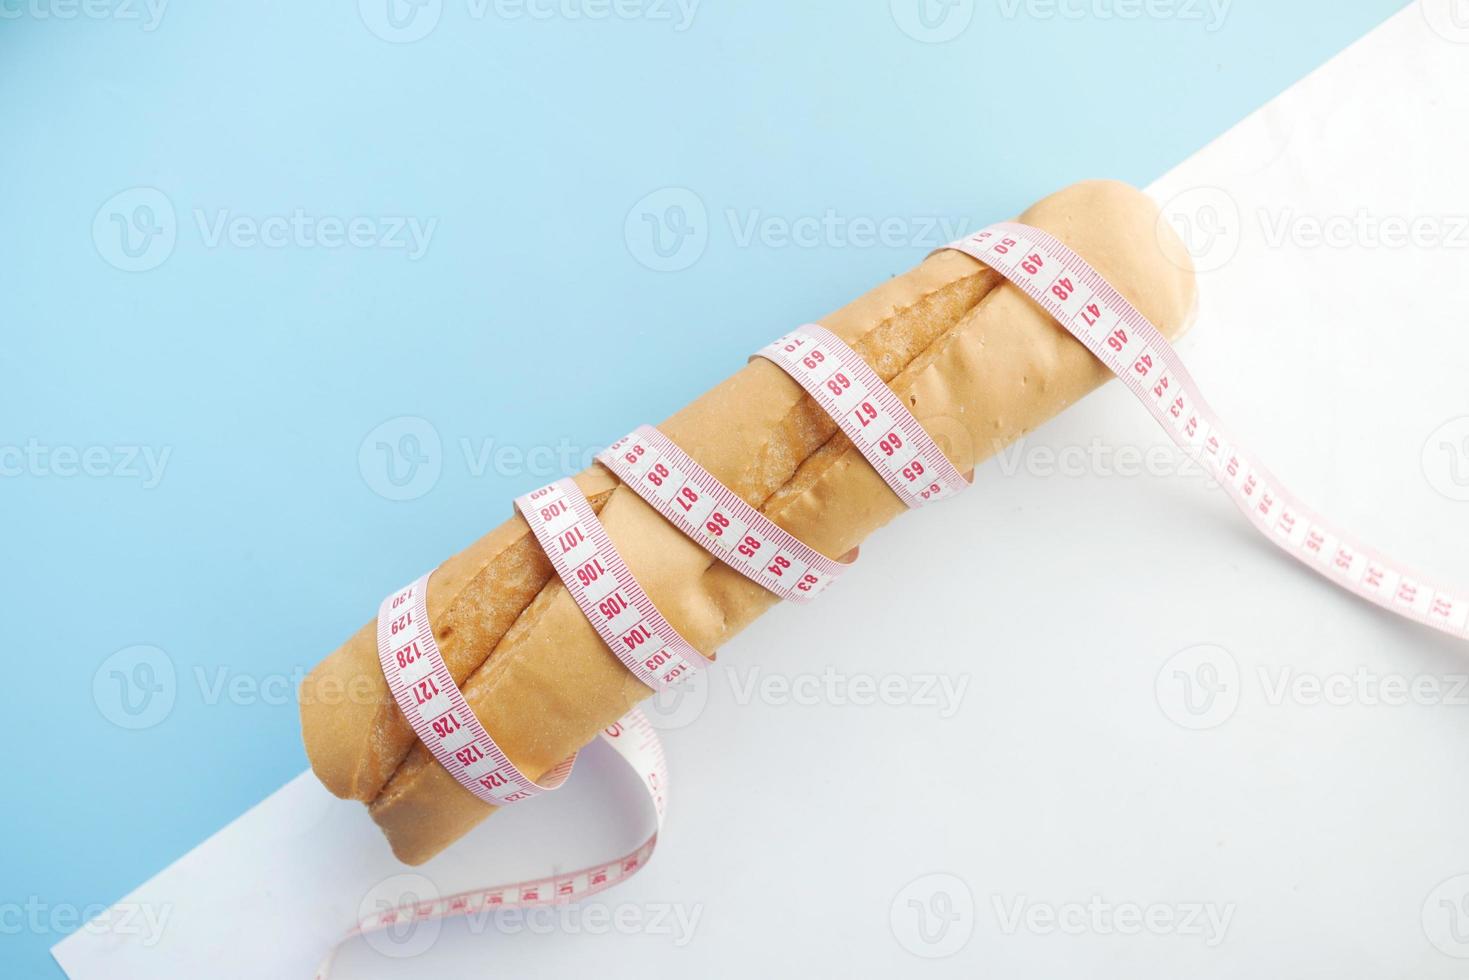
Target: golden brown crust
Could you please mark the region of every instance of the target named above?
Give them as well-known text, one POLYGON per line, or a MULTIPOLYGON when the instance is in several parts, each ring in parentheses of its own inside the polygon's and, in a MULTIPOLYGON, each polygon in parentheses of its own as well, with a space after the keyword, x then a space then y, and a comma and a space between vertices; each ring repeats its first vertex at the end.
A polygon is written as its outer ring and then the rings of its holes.
MULTIPOLYGON (((962 471, 1074 402, 1106 379, 1106 369, 1020 292, 968 256, 942 251, 822 321, 859 351, 905 400, 962 471)), ((429 587, 430 616, 451 670, 477 713, 511 759, 528 772, 542 774, 650 693, 604 647, 516 516, 440 567, 429 587)), ((757 359, 659 427, 725 483, 805 541, 830 555, 843 555, 904 507, 826 416, 775 366, 757 359)), ((399 858, 413 864, 430 858, 493 811, 450 777, 414 739, 386 690, 357 706, 325 705, 309 697, 327 680, 381 678, 370 626, 325 660, 303 684, 303 729, 314 770, 333 793, 367 801, 399 858)), ((666 617, 701 650, 714 650, 774 603, 773 596, 709 556, 598 465, 577 477, 630 566, 666 617)), ((1068 188, 1031 208, 1021 220, 1045 228, 1084 255, 1167 334, 1180 332, 1193 306, 1193 279, 1181 244, 1155 234, 1155 209, 1139 192, 1118 183, 1092 182, 1068 188)))

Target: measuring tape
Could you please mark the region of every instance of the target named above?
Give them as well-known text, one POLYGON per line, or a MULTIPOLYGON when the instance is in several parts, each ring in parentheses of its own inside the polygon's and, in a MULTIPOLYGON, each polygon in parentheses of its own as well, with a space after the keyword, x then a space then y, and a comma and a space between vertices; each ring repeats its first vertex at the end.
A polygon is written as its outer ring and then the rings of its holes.
POLYGON ((1334 583, 1390 611, 1459 637, 1469 638, 1469 597, 1435 586, 1424 578, 1354 542, 1305 506, 1228 434, 1165 337, 1078 255, 1046 232, 1006 221, 947 246, 978 259, 1006 277, 1043 308, 1124 382, 1180 447, 1202 463, 1265 538, 1334 583))
POLYGON ((569 477, 517 498, 515 505, 525 518, 568 591, 609 648, 631 672, 656 692, 710 662, 659 613, 616 549, 581 490, 569 477))
POLYGON ((773 361, 795 379, 828 414, 905 504, 912 508, 956 494, 968 486, 968 480, 962 476, 899 398, 857 353, 832 332, 817 324, 808 324, 764 347, 757 355, 773 361))
POLYGON ((474 714, 451 675, 434 638, 427 613, 427 593, 431 572, 385 598, 378 609, 377 630, 379 659, 390 691, 420 740, 450 773, 477 797, 494 806, 505 806, 559 787, 571 773, 575 755, 564 761, 539 783, 522 773, 505 755, 474 714))
POLYGON ((722 561, 785 600, 804 603, 818 596, 851 565, 829 558, 795 538, 733 492, 653 427, 641 426, 596 456, 664 517, 722 561))
MULTIPOLYGON (((1469 598, 1439 587, 1350 540, 1303 505, 1229 437, 1166 338, 1074 251, 1039 229, 1005 221, 948 246, 992 267, 1029 296, 1127 384, 1180 447, 1202 463, 1263 535, 1325 578, 1397 614, 1469 639, 1469 598)), ((742 499, 654 428, 641 426, 596 457, 644 500, 713 556, 784 599, 804 603, 822 592, 850 566, 810 548, 742 499)), ((710 662, 662 616, 623 560, 583 494, 573 481, 565 478, 515 500, 571 596, 615 656, 653 690, 660 690, 710 662)), ((443 661, 428 622, 426 576, 383 600, 378 617, 379 655, 391 692, 422 742, 459 782, 484 801, 502 807, 559 787, 570 773, 575 755, 537 782, 519 771, 475 717, 443 661)), ((855 350, 823 326, 808 323, 756 353, 778 365, 821 406, 903 502, 912 508, 956 494, 969 483, 898 397, 855 350)), ((616 860, 565 875, 496 887, 385 910, 361 921, 343 940, 397 924, 452 915, 577 901, 623 880, 647 862, 663 824, 668 780, 662 746, 647 719, 637 709, 601 735, 638 774, 654 805, 657 829, 641 846, 616 860)), ((325 980, 335 948, 316 975, 325 980)))
POLYGON ((626 880, 642 868, 653 854, 666 815, 668 770, 663 747, 655 729, 641 711, 636 708, 599 735, 639 779, 653 805, 656 829, 640 845, 619 857, 567 873, 467 891, 443 897, 383 908, 364 918, 339 940, 316 969, 315 980, 327 980, 337 953, 345 942, 362 935, 439 919, 579 902, 626 880))

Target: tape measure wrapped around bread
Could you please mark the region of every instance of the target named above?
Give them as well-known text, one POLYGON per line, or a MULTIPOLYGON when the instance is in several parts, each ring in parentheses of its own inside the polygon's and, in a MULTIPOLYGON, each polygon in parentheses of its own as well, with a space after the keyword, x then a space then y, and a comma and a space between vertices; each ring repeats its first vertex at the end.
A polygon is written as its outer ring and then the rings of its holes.
MULTIPOLYGON (((960 470, 967 470, 1081 398, 1111 376, 1107 368, 1018 289, 975 259, 952 250, 938 252, 819 322, 853 347, 905 402, 960 470)), ((428 614, 443 660, 477 717, 516 766, 534 778, 549 772, 651 693, 611 652, 561 582, 527 524, 518 514, 439 566, 428 592, 428 614)), ((773 521, 827 556, 842 556, 907 508, 795 380, 759 357, 658 427, 667 438, 773 521)), ((462 786, 422 745, 400 710, 379 665, 375 622, 368 624, 313 670, 300 689, 303 736, 313 770, 331 793, 365 802, 401 861, 420 864, 465 834, 495 809, 462 786)), ((666 619, 699 650, 710 654, 779 600, 774 595, 708 553, 598 463, 574 477, 632 571, 666 619)), ((1166 335, 1177 337, 1194 309, 1195 285, 1186 250, 1158 220, 1155 206, 1140 192, 1116 182, 1084 182, 1032 206, 1019 220, 1053 234, 1087 259, 1166 335)))

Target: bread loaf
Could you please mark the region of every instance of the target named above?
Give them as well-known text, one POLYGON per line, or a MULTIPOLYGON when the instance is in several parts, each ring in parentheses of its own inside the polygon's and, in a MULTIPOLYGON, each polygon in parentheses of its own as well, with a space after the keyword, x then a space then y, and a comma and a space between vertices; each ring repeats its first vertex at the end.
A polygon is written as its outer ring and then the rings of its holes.
MULTIPOLYGON (((943 250, 820 321, 854 347, 905 402, 963 472, 1078 400, 1110 376, 1106 368, 1019 290, 970 256, 943 250)), ((606 647, 557 578, 525 522, 516 515, 438 567, 428 586, 431 625, 448 667, 486 728, 521 771, 539 777, 651 693, 606 647)), ((904 510, 903 504, 814 402, 775 365, 757 358, 658 427, 669 438, 742 497, 813 548, 839 558, 904 510)), ((417 741, 388 690, 377 659, 375 626, 370 622, 308 675, 300 689, 303 736, 314 771, 330 792, 367 803, 399 859, 414 865, 434 856, 494 811, 451 777, 417 741), (369 696, 333 696, 346 689, 369 696)), ((772 605, 776 598, 687 538, 598 463, 575 477, 633 572, 663 614, 689 641, 709 655, 772 605)), ((1174 337, 1188 324, 1196 292, 1187 254, 1142 193, 1116 182, 1085 182, 1054 194, 1029 209, 1019 220, 1044 229, 1080 253, 1163 332, 1174 337)), ((946 507, 984 506, 968 495, 946 507)), ((772 337, 797 324, 774 325, 772 337)))

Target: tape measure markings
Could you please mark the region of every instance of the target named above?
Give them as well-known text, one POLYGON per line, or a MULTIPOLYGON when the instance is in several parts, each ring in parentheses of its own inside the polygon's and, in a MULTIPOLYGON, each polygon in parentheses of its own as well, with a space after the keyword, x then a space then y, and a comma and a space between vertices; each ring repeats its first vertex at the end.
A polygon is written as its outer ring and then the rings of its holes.
POLYGON ((1251 461, 1227 431, 1167 339, 1086 261, 1046 232, 1005 221, 949 246, 986 263, 1023 290, 1115 373, 1185 451, 1196 457, 1226 487, 1230 498, 1268 539, 1330 581, 1390 611, 1454 635, 1469 637, 1469 598, 1436 585, 1355 542, 1305 506, 1261 464, 1251 461))
POLYGON ((614 443, 597 456, 623 482, 684 533, 724 563, 784 599, 795 602, 810 602, 849 568, 851 563, 837 562, 806 545, 742 499, 654 427, 644 425, 614 443))
POLYGON ((658 690, 710 662, 707 658, 680 635, 655 606, 613 544, 584 494, 572 479, 564 478, 516 499, 515 504, 525 518, 569 593, 614 655, 651 689, 658 690))
POLYGON ((314 980, 326 980, 338 950, 350 939, 392 927, 455 916, 565 904, 583 900, 623 882, 643 868, 653 854, 667 814, 668 765, 658 734, 641 710, 635 709, 600 733, 600 737, 639 778, 654 808, 655 829, 641 844, 621 856, 573 871, 536 879, 495 885, 425 901, 393 906, 362 919, 337 942, 317 969, 314 980))
POLYGON ((910 509, 957 494, 969 484, 898 396, 857 353, 838 336, 819 324, 806 324, 761 349, 756 355, 775 362, 809 393, 910 509))
MULTIPOLYGON (((1459 636, 1469 637, 1469 600, 1406 572, 1402 567, 1354 543, 1297 501, 1263 465, 1251 462, 1224 428, 1167 339, 1090 265, 1047 232, 1006 221, 947 246, 984 262, 1028 294, 1118 376, 1182 448, 1206 465, 1253 524, 1275 544, 1337 584, 1393 612, 1459 636)), ((644 425, 597 456, 633 490, 712 554, 785 599, 809 602, 848 567, 809 548, 733 493, 657 430, 644 425), (788 558, 793 583, 815 575, 809 589, 784 584, 759 568, 767 553, 788 558), (726 530, 731 542, 753 535, 760 545, 745 556, 722 539, 726 530)), ((572 597, 613 653, 655 691, 709 662, 666 621, 634 577, 574 480, 562 479, 515 500, 572 597), (656 641, 661 647, 642 659, 634 651, 656 641)), ((571 771, 575 754, 537 783, 517 770, 478 721, 444 662, 427 619, 427 575, 383 599, 377 620, 379 656, 390 690, 418 737, 461 784, 492 805, 507 805, 559 787, 571 771)), ((853 349, 820 324, 807 324, 756 353, 782 367, 827 412, 900 498, 911 508, 952 495, 969 485, 906 406, 853 349)), ((616 859, 566 874, 497 886, 387 910, 361 920, 345 939, 398 924, 492 909, 567 903, 591 896, 640 870, 653 852, 666 813, 667 765, 661 742, 645 716, 636 709, 600 735, 638 775, 654 806, 657 828, 639 847, 616 859)), ((340 941, 316 973, 325 980, 340 941)))
POLYGON ((377 619, 378 652, 385 679, 404 716, 422 742, 446 770, 479 799, 494 806, 508 805, 559 787, 571 772, 574 756, 557 766, 538 783, 520 771, 497 745, 471 709, 443 659, 429 624, 426 596, 431 572, 382 600, 377 619))

